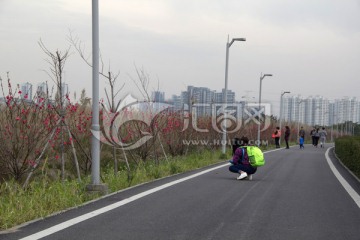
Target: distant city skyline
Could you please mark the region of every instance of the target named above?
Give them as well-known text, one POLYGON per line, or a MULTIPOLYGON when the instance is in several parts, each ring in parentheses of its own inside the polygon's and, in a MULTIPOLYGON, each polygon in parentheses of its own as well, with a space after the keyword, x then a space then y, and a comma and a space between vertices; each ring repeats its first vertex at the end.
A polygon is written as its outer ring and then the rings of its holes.
MULTIPOLYGON (((219 1, 199 0, 195 1, 157 0, 148 1, 140 0, 99 0, 99 40, 104 72, 110 71, 118 75, 117 88, 125 84, 123 90, 124 96, 131 94, 138 99, 141 94, 133 82, 138 80, 136 68, 143 69, 147 76, 149 92, 153 90, 159 90, 167 93, 169 97, 186 90, 187 85, 202 86, 221 91, 225 84, 226 42, 235 38, 246 38, 246 42, 234 42, 229 50, 228 88, 235 92, 240 102, 240 96, 248 96, 249 100, 258 97, 259 87, 259 80, 261 73, 272 74, 272 78, 265 78, 262 84, 262 100, 272 103, 274 114, 278 115, 281 91, 289 91, 293 94, 320 95, 334 100, 347 96, 360 99, 358 65, 360 61, 360 0, 334 1, 278 1, 274 0, 246 1, 219 1)), ((1 0, 0 5, 0 44, 2 48, 0 63, 0 76, 5 82, 8 71, 13 82, 31 82, 34 87, 36 82, 52 82, 46 72, 50 72, 47 56, 38 45, 40 39, 51 52, 59 51, 64 53, 70 46, 70 55, 66 62, 64 70, 64 78, 71 88, 71 97, 85 89, 88 97, 92 98, 92 70, 70 45, 68 38, 70 32, 83 43, 86 58, 91 59, 92 34, 91 23, 92 14, 91 1, 79 0, 60 0, 54 1, 32 0, 1 0)), ((106 98, 104 88, 108 87, 105 80, 100 78, 100 97, 106 98)))
MULTIPOLYGON (((323 96, 319 96, 285 95, 282 100, 282 120, 288 122, 297 122, 308 125, 327 126, 348 121, 355 123, 360 123, 360 103, 356 97, 345 97, 331 100, 323 96)), ((196 103, 208 104, 217 103, 222 103, 224 88, 220 93, 205 87, 200 87, 188 86, 188 91, 182 91, 180 95, 173 95, 171 99, 166 98, 166 93, 162 92, 162 98, 172 102, 177 110, 183 108, 184 104, 191 106, 191 102, 196 103)), ((253 103, 258 103, 258 99, 252 99, 249 101, 249 98, 241 98, 241 100, 236 101, 236 92, 228 91, 228 104, 249 102, 253 103)), ((211 112, 210 111, 209 107, 197 107, 197 113, 201 115, 211 112)), ((277 116, 280 119, 280 113, 272 111, 271 115, 277 116)))
POLYGON ((310 97, 303 97, 299 95, 297 96, 288 96, 283 98, 283 113, 282 120, 290 122, 299 122, 303 124, 311 125, 315 126, 328 126, 340 123, 348 122, 359 123, 360 121, 360 102, 354 97, 347 97, 339 99, 330 100, 321 96, 310 97))
MULTIPOLYGON (((288 94, 282 98, 282 120, 286 122, 298 122, 303 124, 323 126, 327 126, 344 122, 349 121, 356 123, 360 123, 360 103, 356 97, 345 97, 337 99, 329 99, 323 96, 312 96, 292 95, 288 94)), ((211 110, 211 104, 219 104, 223 103, 224 95, 224 89, 219 92, 206 87, 196 86, 187 86, 187 91, 181 91, 179 95, 173 94, 170 98, 166 96, 166 92, 160 91, 151 91, 151 101, 156 102, 170 102, 174 105, 175 109, 182 109, 185 105, 190 106, 195 103, 199 104, 196 108, 198 115, 210 114, 211 110)), ((236 93, 228 89, 227 103, 230 104, 240 103, 244 104, 249 103, 258 103, 258 99, 241 96, 240 100, 236 100, 236 93)), ((20 97, 31 100, 35 97, 33 94, 33 87, 31 83, 25 82, 20 85, 21 92, 20 97)), ((36 95, 42 95, 46 94, 48 86, 46 83, 38 83, 36 89, 36 95)), ((70 93, 68 84, 63 83, 62 88, 62 93, 64 97, 70 93)), ((280 114, 272 110, 270 115, 280 118, 280 114)), ((261 102, 272 104, 271 102, 261 102)))

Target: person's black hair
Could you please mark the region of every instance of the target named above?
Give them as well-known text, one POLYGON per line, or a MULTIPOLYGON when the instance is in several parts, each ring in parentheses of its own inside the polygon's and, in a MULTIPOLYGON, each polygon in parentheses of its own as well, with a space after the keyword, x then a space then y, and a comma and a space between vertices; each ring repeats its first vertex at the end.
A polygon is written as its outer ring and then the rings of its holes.
POLYGON ((243 136, 240 140, 242 145, 247 144, 249 143, 249 139, 247 137, 243 136))
POLYGON ((246 137, 244 136, 240 138, 234 138, 232 141, 232 145, 233 155, 234 155, 237 148, 241 146, 247 145, 249 143, 249 139, 246 137))
POLYGON ((238 138, 234 138, 232 141, 232 150, 234 156, 236 150, 240 145, 240 139, 238 138))

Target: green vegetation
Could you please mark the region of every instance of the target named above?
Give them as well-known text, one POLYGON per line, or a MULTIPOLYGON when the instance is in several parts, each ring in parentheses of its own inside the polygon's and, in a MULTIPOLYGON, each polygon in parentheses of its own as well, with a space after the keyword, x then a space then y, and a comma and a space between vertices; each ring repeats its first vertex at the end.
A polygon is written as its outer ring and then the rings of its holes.
POLYGON ((351 171, 358 177, 360 178, 360 137, 358 136, 353 137, 349 136, 344 136, 346 137, 341 137, 335 140, 335 151, 337 155, 341 160, 349 169, 351 171))
MULTIPOLYGON (((89 176, 80 183, 75 180, 68 180, 64 182, 56 181, 50 181, 50 179, 42 178, 42 180, 31 182, 25 191, 17 181, 9 181, 5 182, 0 185, 0 229, 4 230, 37 218, 42 218, 65 209, 78 206, 88 201, 100 197, 97 195, 89 195, 85 190, 86 185, 90 182, 89 176)), ((107 184, 110 192, 115 192, 122 189, 142 183, 147 182, 167 176, 188 171, 221 162, 218 157, 221 153, 218 151, 203 150, 205 151, 190 154, 186 156, 176 156, 160 162, 150 161, 143 162, 134 169, 130 178, 128 176, 125 165, 118 173, 115 177, 112 169, 107 169, 103 170, 102 177, 103 182, 107 184)))

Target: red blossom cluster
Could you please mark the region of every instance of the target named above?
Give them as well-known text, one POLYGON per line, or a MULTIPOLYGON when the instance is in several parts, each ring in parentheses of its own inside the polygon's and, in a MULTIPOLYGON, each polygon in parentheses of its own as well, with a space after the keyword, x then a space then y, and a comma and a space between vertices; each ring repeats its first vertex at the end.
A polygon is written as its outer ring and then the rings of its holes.
POLYGON ((61 104, 50 99, 46 96, 35 96, 34 99, 28 99, 29 95, 23 94, 18 85, 14 92, 8 78, 8 91, 4 92, 1 76, 0 83, 3 94, 5 97, 5 104, 0 105, 0 168, 7 172, 16 179, 21 179, 23 175, 28 171, 29 167, 34 167, 42 163, 44 159, 53 160, 57 162, 60 158, 62 146, 66 149, 77 140, 88 143, 88 136, 92 133, 90 132, 91 118, 91 111, 86 106, 82 106, 78 103, 72 104, 68 94, 66 97, 67 102, 63 109, 65 113, 63 120, 59 113, 63 112, 61 109, 61 104), (71 134, 69 136, 67 128, 69 129, 71 134), (38 156, 42 156, 41 160, 38 156))

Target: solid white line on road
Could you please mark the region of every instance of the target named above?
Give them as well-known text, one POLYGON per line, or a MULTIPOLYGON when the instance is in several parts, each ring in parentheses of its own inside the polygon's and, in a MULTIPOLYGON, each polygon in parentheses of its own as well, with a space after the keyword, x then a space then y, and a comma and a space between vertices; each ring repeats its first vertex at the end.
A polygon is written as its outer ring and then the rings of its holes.
POLYGON ((190 179, 194 178, 212 171, 230 165, 227 163, 222 165, 211 168, 189 176, 184 178, 173 181, 146 191, 135 195, 128 198, 107 206, 99 209, 80 216, 61 223, 54 226, 21 239, 19 240, 37 240, 57 232, 81 222, 109 211, 124 205, 141 198, 161 190, 190 179))
MULTIPOLYGON (((156 192, 174 185, 185 181, 199 176, 220 168, 230 165, 229 162, 200 172, 181 179, 176 180, 135 195, 128 198, 107 206, 80 216, 69 220, 39 232, 32 234, 19 240, 37 240, 72 226, 76 224, 99 215, 103 213, 107 212, 124 205, 151 194, 156 192)), ((275 149, 264 152, 264 154, 267 153, 280 150, 281 149, 275 149)))
POLYGON ((360 197, 359 195, 349 184, 342 176, 336 168, 332 162, 329 156, 329 152, 333 147, 329 148, 328 148, 325 154, 326 158, 331 170, 332 170, 334 174, 345 189, 355 202, 360 209, 360 197))

